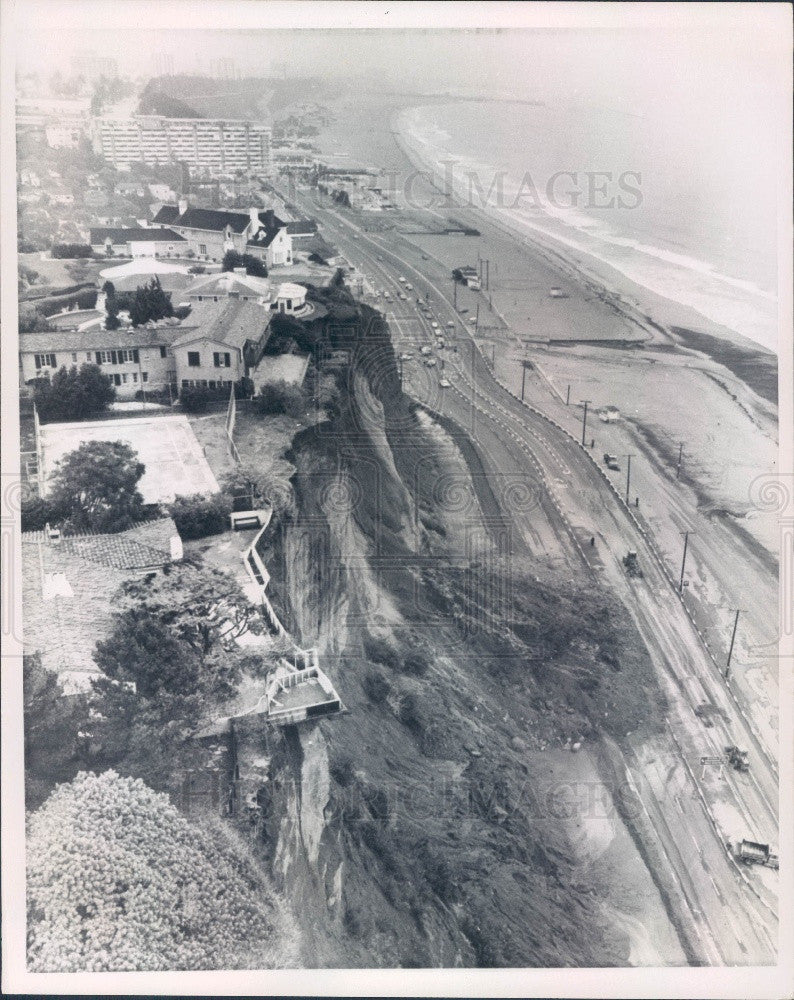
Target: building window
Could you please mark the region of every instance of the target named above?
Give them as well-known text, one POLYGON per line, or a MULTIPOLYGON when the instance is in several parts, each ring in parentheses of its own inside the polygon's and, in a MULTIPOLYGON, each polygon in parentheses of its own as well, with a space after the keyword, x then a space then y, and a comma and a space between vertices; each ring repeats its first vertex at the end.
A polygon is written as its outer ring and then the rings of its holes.
POLYGON ((35 354, 34 357, 35 366, 37 370, 48 366, 53 368, 57 368, 56 357, 55 353, 48 353, 44 354, 35 354))
POLYGON ((112 377, 115 385, 120 387, 121 383, 121 375, 117 373, 115 373, 112 377))
POLYGON ((167 350, 165 346, 160 346, 160 356, 161 358, 165 358, 167 354, 167 350))
POLYGON ((136 373, 132 373, 132 379, 133 383, 137 383, 138 379, 138 374, 136 373))
POLYGON ((91 356, 92 358, 91 352, 86 352, 86 359, 89 363, 91 360, 91 356))
POLYGON ((207 256, 207 246, 204 244, 199 244, 199 254, 203 256, 207 256))
POLYGON ((189 388, 192 384, 191 380, 183 379, 181 384, 183 389, 184 388, 189 388))
POLYGON ((221 367, 230 368, 230 353, 226 352, 214 352, 213 356, 214 360, 214 366, 217 368, 221 367))
POLYGON ((144 383, 148 382, 148 372, 143 372, 141 373, 142 381, 144 383))
POLYGON ((77 363, 78 357, 76 352, 72 352, 72 361, 77 363))
POLYGON ((188 365, 192 367, 200 367, 200 353, 198 352, 189 351, 187 354, 188 361, 188 365))

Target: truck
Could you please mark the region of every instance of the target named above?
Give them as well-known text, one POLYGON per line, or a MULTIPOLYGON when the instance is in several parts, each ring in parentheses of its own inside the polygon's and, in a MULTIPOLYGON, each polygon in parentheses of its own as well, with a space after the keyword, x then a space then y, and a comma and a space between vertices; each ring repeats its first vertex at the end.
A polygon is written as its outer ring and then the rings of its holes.
POLYGON ((604 457, 603 458, 604 462, 608 468, 614 470, 619 471, 619 465, 617 459, 617 457, 608 453, 604 453, 604 457))
POLYGON ((735 853, 737 860, 745 865, 758 864, 763 865, 774 869, 778 869, 779 865, 778 855, 772 852, 768 844, 759 843, 743 839, 737 843, 735 853))
POLYGON ((631 577, 642 578, 643 574, 638 564, 636 550, 629 550, 623 558, 623 563, 627 573, 631 577))

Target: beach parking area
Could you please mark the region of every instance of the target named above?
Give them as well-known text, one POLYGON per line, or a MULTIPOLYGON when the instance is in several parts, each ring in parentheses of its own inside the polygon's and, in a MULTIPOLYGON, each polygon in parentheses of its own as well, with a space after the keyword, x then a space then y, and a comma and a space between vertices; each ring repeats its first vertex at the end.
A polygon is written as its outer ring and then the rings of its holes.
POLYGON ((139 488, 145 503, 169 503, 177 496, 219 492, 219 486, 186 417, 181 414, 75 423, 42 424, 40 431, 43 489, 46 494, 46 482, 52 475, 56 465, 65 455, 89 441, 120 441, 132 447, 146 467, 139 488))

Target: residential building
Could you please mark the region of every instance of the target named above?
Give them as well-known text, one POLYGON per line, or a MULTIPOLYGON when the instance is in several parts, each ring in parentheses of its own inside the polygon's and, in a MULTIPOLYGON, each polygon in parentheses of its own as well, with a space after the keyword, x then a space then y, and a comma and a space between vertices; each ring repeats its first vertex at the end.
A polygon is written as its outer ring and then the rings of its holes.
POLYGON ((109 331, 99 328, 71 331, 60 330, 19 334, 19 348, 21 379, 26 384, 40 377, 52 376, 61 367, 79 367, 85 364, 97 364, 115 386, 118 398, 133 398, 138 390, 160 389, 174 384, 176 379, 174 358, 171 352, 172 343, 179 337, 187 336, 187 327, 163 322, 154 327, 147 326, 109 331))
POLYGON ((239 172, 269 172, 271 168, 271 129, 269 125, 257 121, 222 119, 182 119, 157 116, 137 116, 129 118, 102 118, 95 121, 95 150, 116 166, 136 162, 155 164, 183 162, 196 172, 212 175, 239 172))
POLYGON ((161 257, 182 256, 188 248, 186 240, 180 235, 168 229, 159 227, 137 228, 120 228, 91 228, 89 241, 95 254, 107 256, 142 257, 161 257))
POLYGON ((245 268, 237 268, 232 271, 198 276, 195 281, 184 291, 183 298, 189 302, 218 301, 233 299, 255 302, 269 308, 271 294, 270 283, 267 279, 247 275, 245 268))
POLYGON ((181 389, 196 386, 214 388, 235 383, 248 376, 260 361, 270 335, 269 324, 272 314, 269 309, 256 302, 228 298, 221 301, 197 303, 186 321, 191 327, 170 344, 176 368, 177 385, 181 389))
POLYGON ((117 609, 116 592, 124 582, 152 572, 182 558, 182 542, 171 517, 136 524, 124 533, 64 536, 46 531, 28 532, 21 534, 24 653, 38 653, 45 668, 57 673, 67 694, 87 689, 92 678, 100 675, 90 655, 95 643, 109 636, 117 609))
POLYGON ((277 217, 272 209, 262 211, 253 206, 248 212, 216 210, 190 207, 186 199, 181 199, 177 205, 163 205, 155 216, 152 225, 172 230, 182 236, 199 259, 219 261, 231 249, 241 254, 248 253, 262 260, 268 268, 292 264, 292 241, 287 229, 287 224, 277 217))

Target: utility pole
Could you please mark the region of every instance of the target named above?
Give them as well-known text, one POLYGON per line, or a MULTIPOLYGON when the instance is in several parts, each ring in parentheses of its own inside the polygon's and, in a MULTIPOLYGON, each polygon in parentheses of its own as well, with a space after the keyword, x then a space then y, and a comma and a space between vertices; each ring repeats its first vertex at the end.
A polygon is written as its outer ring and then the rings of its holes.
POLYGON ((457 280, 453 277, 453 307, 457 313, 457 280))
POLYGON ((568 406, 570 401, 570 391, 571 387, 569 383, 567 387, 566 400, 566 406, 568 406))
POLYGON ((476 305, 475 326, 475 336, 478 335, 479 315, 479 311, 480 307, 479 300, 476 305))
POLYGON ((521 397, 521 401, 524 402, 525 391, 526 367, 526 362, 522 367, 522 380, 521 397))
POLYGON ((587 408, 591 400, 583 400, 584 408, 583 420, 582 435, 581 443, 583 447, 585 447, 586 435, 587 408))
POLYGON ((485 262, 486 268, 486 290, 489 290, 490 286, 489 280, 490 270, 490 260, 486 258, 485 262))
POLYGON ((688 538, 690 534, 695 533, 691 531, 686 531, 682 533, 684 536, 684 545, 679 586, 679 593, 683 593, 683 589, 685 568, 688 545, 688 538))
POLYGON ((684 443, 682 441, 679 446, 676 474, 677 480, 680 476, 680 473, 684 443))
POLYGON ((740 609, 736 609, 731 641, 727 661, 725 675, 726 681, 729 677, 730 671, 730 667, 737 629, 740 612, 740 609))
POLYGON ((629 502, 630 480, 631 462, 632 454, 627 454, 627 467, 626 490, 626 503, 628 507, 629 502))

